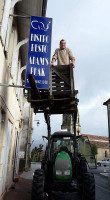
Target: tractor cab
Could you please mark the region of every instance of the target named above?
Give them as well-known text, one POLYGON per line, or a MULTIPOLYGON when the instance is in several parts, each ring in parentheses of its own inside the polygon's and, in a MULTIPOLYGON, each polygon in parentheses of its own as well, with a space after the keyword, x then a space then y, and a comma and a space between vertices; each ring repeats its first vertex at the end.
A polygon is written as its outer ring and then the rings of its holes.
POLYGON ((73 135, 71 133, 67 132, 56 132, 52 135, 51 150, 52 154, 55 153, 56 153, 62 150, 62 149, 71 152, 73 155, 74 151, 74 146, 73 135))

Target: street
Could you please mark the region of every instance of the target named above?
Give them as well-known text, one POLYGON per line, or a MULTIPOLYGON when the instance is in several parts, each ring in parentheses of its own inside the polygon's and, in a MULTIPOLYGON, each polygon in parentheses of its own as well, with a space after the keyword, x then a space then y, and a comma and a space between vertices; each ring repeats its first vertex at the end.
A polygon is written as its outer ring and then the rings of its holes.
MULTIPOLYGON (((9 191, 9 192, 4 199, 5 200, 15 200, 16 197, 16 200, 31 200, 31 182, 33 175, 34 170, 38 168, 40 168, 40 163, 32 163, 31 166, 31 171, 27 172, 23 172, 20 176, 20 184, 19 182, 14 185, 16 185, 14 191, 13 189, 9 191), (22 188, 19 187, 23 186, 22 187, 22 188), (27 192, 28 190, 28 194, 27 192)), ((108 187, 108 176, 107 178, 109 167, 97 167, 99 168, 95 169, 89 170, 94 173, 95 178, 96 190, 96 200, 110 200, 110 190, 108 187)), ((82 199, 78 196, 77 192, 69 193, 56 192, 52 192, 51 200, 62 200, 60 199, 67 200, 80 200, 82 199)))
POLYGON ((96 193, 96 200, 105 200, 103 199, 108 200, 110 199, 110 188, 108 188, 108 179, 107 175, 108 173, 109 167, 99 167, 96 169, 92 170, 92 173, 93 171, 95 177, 96 193))
MULTIPOLYGON (((96 169, 89 170, 93 173, 94 173, 95 178, 96 194, 96 200, 110 200, 110 189, 108 187, 108 179, 107 175, 108 173, 109 167, 99 167, 96 169)), ((67 194, 66 192, 66 195, 62 193, 58 192, 60 193, 53 193, 54 200, 58 200, 62 199, 69 200, 79 200, 81 199, 78 195, 77 193, 69 193, 67 194)))

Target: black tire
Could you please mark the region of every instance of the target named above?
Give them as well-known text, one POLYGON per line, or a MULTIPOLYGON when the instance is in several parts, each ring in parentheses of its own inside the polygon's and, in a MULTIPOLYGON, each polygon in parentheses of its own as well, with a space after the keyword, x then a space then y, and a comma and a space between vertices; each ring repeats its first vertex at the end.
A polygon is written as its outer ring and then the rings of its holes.
POLYGON ((77 184, 78 192, 81 196, 83 192, 83 177, 86 172, 87 174, 87 163, 85 158, 83 156, 77 166, 77 184))
POLYGON ((85 200, 89 200, 87 199, 91 200, 95 200, 95 181, 93 173, 85 173, 83 177, 83 192, 82 199, 85 200))
POLYGON ((31 200, 43 200, 44 198, 44 173, 42 169, 38 169, 36 170, 35 170, 33 178, 32 187, 31 200))
POLYGON ((47 157, 48 159, 47 155, 44 155, 42 159, 41 165, 41 169, 45 170, 45 165, 47 161, 47 157))
POLYGON ((85 158, 83 157, 81 157, 81 159, 79 163, 78 164, 78 174, 82 174, 81 175, 87 172, 87 162, 85 158))
POLYGON ((51 166, 51 163, 48 163, 47 168, 45 171, 45 183, 44 188, 46 194, 47 192, 49 196, 50 195, 52 191, 52 185, 53 171, 53 166, 51 166))

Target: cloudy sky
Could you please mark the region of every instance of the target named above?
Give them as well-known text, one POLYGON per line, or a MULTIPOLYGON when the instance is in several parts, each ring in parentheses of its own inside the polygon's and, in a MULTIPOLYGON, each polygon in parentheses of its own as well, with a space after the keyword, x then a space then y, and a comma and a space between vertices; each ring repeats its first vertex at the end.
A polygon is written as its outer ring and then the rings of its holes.
MULTIPOLYGON (((76 59, 76 68, 74 69, 75 83, 75 87, 79 92, 78 96, 79 102, 79 109, 81 129, 82 133, 89 134, 97 135, 108 136, 107 112, 107 108, 103 104, 106 100, 110 98, 110 0, 60 0, 48 0, 47 11, 47 17, 53 18, 52 39, 52 46, 51 57, 53 54, 55 49, 59 47, 59 42, 62 38, 66 40, 67 45, 72 51, 76 59)), ((36 126, 36 121, 34 121, 34 132, 33 137, 34 141, 33 145, 38 144, 41 140, 41 135, 47 135, 46 125, 43 118, 43 115, 35 115, 34 120, 39 119, 40 123, 39 127, 36 126)), ((51 122, 52 132, 60 130, 61 123, 62 117, 57 115, 51 117, 51 122)))

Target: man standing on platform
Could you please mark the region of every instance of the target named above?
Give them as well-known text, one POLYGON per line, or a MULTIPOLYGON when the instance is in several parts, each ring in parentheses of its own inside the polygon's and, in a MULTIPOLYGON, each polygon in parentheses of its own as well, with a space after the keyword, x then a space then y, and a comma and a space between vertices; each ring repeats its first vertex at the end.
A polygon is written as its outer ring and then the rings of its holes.
MULTIPOLYGON (((54 65, 54 64, 57 60, 57 65, 69 65, 71 63, 73 64, 73 68, 75 68, 75 58, 72 53, 72 51, 68 48, 66 46, 66 42, 63 38, 60 42, 60 48, 58 48, 56 49, 54 54, 52 58, 52 60, 50 64, 51 66, 54 65)), ((73 124, 71 123, 72 119, 72 115, 70 114, 63 114, 63 120, 62 120, 65 125, 66 123, 66 125, 65 127, 62 123, 62 129, 68 128, 67 129, 67 130, 72 132, 73 130, 73 124)), ((59 87, 58 85, 57 87, 59 87)))
POLYGON ((54 54, 52 58, 51 64, 49 65, 54 65, 54 64, 57 59, 57 64, 60 65, 69 65, 71 62, 73 65, 73 69, 75 67, 74 62, 75 64, 75 58, 72 53, 70 49, 68 48, 66 48, 66 42, 63 38, 60 42, 60 48, 56 49, 54 54))

